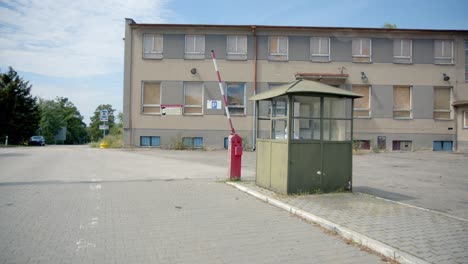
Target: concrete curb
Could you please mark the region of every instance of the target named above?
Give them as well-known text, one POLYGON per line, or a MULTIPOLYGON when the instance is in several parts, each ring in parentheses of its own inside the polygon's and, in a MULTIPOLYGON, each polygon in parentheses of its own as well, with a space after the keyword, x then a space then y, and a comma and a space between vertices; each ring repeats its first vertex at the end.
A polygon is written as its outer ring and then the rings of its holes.
POLYGON ((285 210, 292 214, 317 224, 324 228, 332 231, 343 237, 373 250, 385 256, 393 259, 401 263, 416 264, 430 264, 426 261, 417 257, 381 242, 349 229, 300 209, 292 206, 263 194, 260 193, 234 182, 228 182, 226 183, 265 202, 285 210))

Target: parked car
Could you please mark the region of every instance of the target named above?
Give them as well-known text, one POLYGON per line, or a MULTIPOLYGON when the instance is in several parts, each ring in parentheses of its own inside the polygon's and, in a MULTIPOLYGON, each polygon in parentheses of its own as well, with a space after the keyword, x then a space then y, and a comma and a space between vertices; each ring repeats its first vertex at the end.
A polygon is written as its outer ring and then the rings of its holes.
POLYGON ((29 139, 28 144, 29 145, 45 146, 45 140, 43 136, 33 136, 29 139))

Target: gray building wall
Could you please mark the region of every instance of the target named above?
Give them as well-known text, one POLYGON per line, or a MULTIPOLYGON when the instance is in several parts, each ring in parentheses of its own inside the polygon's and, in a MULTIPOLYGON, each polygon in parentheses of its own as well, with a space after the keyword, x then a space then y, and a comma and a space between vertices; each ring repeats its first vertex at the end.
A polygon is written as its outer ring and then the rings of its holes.
POLYGON ((372 85, 371 98, 371 118, 393 118, 393 86, 385 85, 372 85))
POLYGON ((433 146, 433 141, 455 141, 455 136, 448 134, 428 134, 406 133, 354 133, 354 140, 371 140, 371 148, 377 145, 377 139, 380 135, 386 137, 386 147, 385 151, 392 151, 393 141, 412 141, 412 151, 423 150, 432 150, 433 146))

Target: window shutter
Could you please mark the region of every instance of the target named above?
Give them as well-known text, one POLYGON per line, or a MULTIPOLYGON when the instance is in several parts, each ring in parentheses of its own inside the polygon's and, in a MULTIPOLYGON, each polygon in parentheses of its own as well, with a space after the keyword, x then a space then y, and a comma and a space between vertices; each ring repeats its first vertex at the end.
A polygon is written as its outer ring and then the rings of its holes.
POLYGON ((227 39, 227 53, 235 53, 236 51, 236 36, 228 36, 227 39))
POLYGON ((151 35, 144 35, 143 40, 143 45, 144 53, 150 53, 152 50, 153 40, 153 36, 151 35))
POLYGON ((411 40, 401 40, 402 44, 402 50, 401 55, 407 57, 411 57, 411 40))
POLYGON ((353 39, 352 44, 352 55, 360 55, 361 43, 361 39, 353 39))
POLYGON ((287 38, 286 37, 282 37, 280 38, 279 39, 279 53, 282 54, 287 54, 288 52, 287 42, 287 38))

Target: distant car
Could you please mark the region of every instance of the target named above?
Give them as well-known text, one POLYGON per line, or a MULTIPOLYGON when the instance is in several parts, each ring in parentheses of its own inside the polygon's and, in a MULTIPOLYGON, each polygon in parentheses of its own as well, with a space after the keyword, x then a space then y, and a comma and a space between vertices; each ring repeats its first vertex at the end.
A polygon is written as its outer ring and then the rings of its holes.
POLYGON ((29 139, 28 144, 29 145, 45 146, 45 140, 43 136, 33 136, 29 139))

